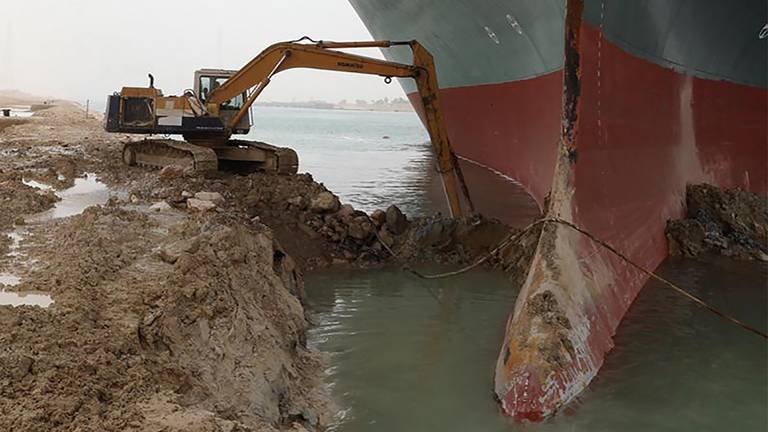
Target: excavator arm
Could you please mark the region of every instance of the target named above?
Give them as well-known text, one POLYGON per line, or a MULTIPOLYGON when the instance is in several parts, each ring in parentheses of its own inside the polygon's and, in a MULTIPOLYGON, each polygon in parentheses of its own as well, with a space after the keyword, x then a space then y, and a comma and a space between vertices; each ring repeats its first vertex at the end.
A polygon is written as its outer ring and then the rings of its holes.
POLYGON ((291 42, 280 43, 270 46, 210 94, 207 103, 209 112, 217 112, 220 105, 238 95, 250 91, 249 97, 242 108, 232 120, 229 127, 234 128, 266 87, 276 73, 293 68, 306 68, 381 76, 388 82, 393 78, 411 78, 415 80, 423 107, 424 119, 437 160, 452 216, 457 217, 462 215, 462 194, 469 212, 475 211, 456 157, 449 142, 441 105, 434 61, 430 53, 416 41, 402 42, 382 41, 360 42, 319 42, 310 44, 291 42), (409 46, 413 53, 413 64, 409 65, 381 60, 335 50, 336 49, 374 47, 385 48, 397 45, 409 46))

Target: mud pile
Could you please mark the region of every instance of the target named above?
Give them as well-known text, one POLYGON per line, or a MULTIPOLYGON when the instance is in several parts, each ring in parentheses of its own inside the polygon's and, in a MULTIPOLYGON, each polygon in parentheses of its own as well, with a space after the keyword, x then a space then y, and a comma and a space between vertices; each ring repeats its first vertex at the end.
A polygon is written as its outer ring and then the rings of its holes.
POLYGON ((305 346, 307 324, 300 301, 294 293, 303 290, 301 278, 275 243, 269 229, 262 225, 227 227, 213 216, 190 219, 176 213, 164 214, 124 206, 114 200, 109 206, 88 209, 85 213, 36 233, 32 240, 37 259, 44 263, 17 288, 23 290, 51 290, 56 303, 48 309, 29 307, 0 307, 0 430, 166 430, 170 431, 281 430, 305 424, 310 430, 323 421, 324 403, 319 381, 321 364, 317 355, 305 346))
POLYGON ((18 175, 0 172, 0 257, 4 256, 8 251, 11 240, 4 232, 8 232, 15 225, 23 225, 25 215, 42 211, 51 207, 59 199, 52 191, 43 191, 24 184, 18 175))
POLYGON ((24 184, 20 176, 16 175, 6 175, 0 174, 0 230, 6 230, 15 224, 23 224, 23 216, 28 214, 40 212, 49 208, 60 199, 51 191, 46 191, 24 184))
POLYGON ((10 127, 23 124, 28 123, 28 120, 23 118, 10 118, 0 117, 0 133, 5 129, 10 128, 10 127))
POLYGON ((681 220, 669 221, 666 229, 670 255, 679 255, 689 257, 694 257, 704 254, 717 254, 745 260, 759 260, 768 261, 768 198, 753 193, 737 189, 729 190, 722 190, 708 184, 688 185, 686 192, 687 217, 681 220))

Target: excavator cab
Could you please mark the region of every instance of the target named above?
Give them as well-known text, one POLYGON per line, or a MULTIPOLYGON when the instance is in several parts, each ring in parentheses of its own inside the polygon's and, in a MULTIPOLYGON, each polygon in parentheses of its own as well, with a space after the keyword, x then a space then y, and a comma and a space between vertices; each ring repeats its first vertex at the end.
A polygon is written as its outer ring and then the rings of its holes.
POLYGON ((247 90, 222 103, 217 106, 218 112, 208 112, 207 103, 210 94, 217 88, 221 87, 236 71, 217 69, 202 69, 195 72, 194 92, 187 91, 183 96, 166 96, 158 89, 154 88, 154 78, 150 75, 150 87, 123 87, 120 92, 108 97, 105 119, 105 129, 110 132, 123 132, 127 133, 181 135, 198 142, 207 140, 218 143, 226 141, 231 134, 246 134, 250 131, 251 123, 250 109, 234 126, 230 123, 242 109, 247 98, 247 90))
MULTIPOLYGON (((199 98, 203 105, 207 103, 212 92, 226 83, 227 80, 237 72, 233 70, 215 69, 200 69, 195 72, 194 92, 199 98)), ((219 105, 219 116, 224 124, 229 125, 234 117, 244 106, 248 95, 244 92, 219 105)), ((250 109, 247 114, 243 116, 232 130, 232 134, 248 134, 252 123, 250 109)))

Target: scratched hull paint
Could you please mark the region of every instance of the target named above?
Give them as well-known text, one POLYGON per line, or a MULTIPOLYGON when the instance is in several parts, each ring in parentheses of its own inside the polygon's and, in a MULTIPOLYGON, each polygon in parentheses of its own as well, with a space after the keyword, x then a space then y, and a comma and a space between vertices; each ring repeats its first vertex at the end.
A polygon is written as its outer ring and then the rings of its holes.
MULTIPOLYGON (((640 0, 636 2, 585 0, 575 31, 578 38, 576 65, 565 62, 566 7, 564 1, 497 0, 479 3, 459 0, 350 0, 375 38, 420 40, 435 56, 451 142, 459 155, 519 181, 542 207, 549 193, 548 214, 573 221, 646 267, 655 268, 667 254, 664 227, 667 220, 682 215, 686 183, 707 182, 723 187, 739 187, 764 194, 768 191, 768 83, 768 7, 764 0, 640 0), (577 66, 576 106, 566 96, 563 64, 568 72, 577 66), (570 126, 570 132, 562 136, 562 126, 570 126)), ((612 346, 615 330, 647 278, 566 227, 548 227, 543 232, 528 278, 510 318, 496 370, 495 389, 505 413, 521 419, 537 420, 553 413, 582 391, 595 376, 612 346)), ((385 55, 396 61, 408 61, 406 52, 388 50, 385 55)))

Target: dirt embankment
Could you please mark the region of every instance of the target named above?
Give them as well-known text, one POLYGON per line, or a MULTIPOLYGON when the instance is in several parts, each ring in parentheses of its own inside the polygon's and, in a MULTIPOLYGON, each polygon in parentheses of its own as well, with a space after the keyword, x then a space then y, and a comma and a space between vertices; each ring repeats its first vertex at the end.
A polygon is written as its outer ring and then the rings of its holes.
POLYGON ((666 231, 671 255, 680 255, 688 257, 695 257, 707 253, 728 256, 738 259, 768 261, 768 198, 756 194, 738 189, 722 190, 706 184, 688 186, 686 192, 687 215, 685 219, 668 222, 666 231))
MULTIPOLYGON (((26 124, 11 127, 0 133, 0 189, 2 233, 23 222, 23 216, 48 208, 58 199, 51 193, 25 185, 22 180, 35 179, 60 189, 71 186, 75 177, 93 171, 127 196, 70 218, 44 222, 26 222, 28 234, 18 251, 30 265, 19 285, 7 289, 50 292, 55 303, 49 308, 0 306, 0 430, 81 431, 241 431, 312 430, 327 422, 328 411, 321 382, 322 364, 318 354, 305 346, 307 323, 301 303, 302 278, 291 258, 280 248, 268 226, 221 211, 199 212, 188 209, 149 210, 149 202, 135 197, 130 201, 116 165, 103 157, 116 157, 120 144, 116 138, 103 133, 97 121, 85 118, 77 107, 65 104, 43 111, 26 124)), ((126 175, 139 180, 159 175, 136 170, 126 175)))
MULTIPOLYGON (((29 234, 18 249, 28 264, 20 285, 7 289, 50 292, 55 303, 49 308, 0 306, 0 430, 92 431, 111 430, 162 431, 238 431, 321 430, 331 412, 322 383, 322 362, 318 353, 307 347, 302 272, 324 266, 367 266, 434 261, 461 264, 470 262, 493 247, 509 229, 498 222, 477 217, 455 220, 438 216, 409 219, 395 207, 367 214, 342 204, 335 195, 306 175, 284 176, 261 173, 204 178, 172 170, 154 171, 123 166, 120 157, 122 136, 106 134, 97 120, 88 118, 74 105, 60 104, 35 115, 30 122, 0 131, 0 232, 7 232, 26 215, 51 207, 57 196, 22 183, 33 179, 63 190, 84 173, 94 173, 120 195, 103 206, 90 208, 80 215, 55 221, 26 223, 29 234)), ((523 240, 526 247, 512 247, 489 261, 521 276, 515 269, 526 266, 535 242, 535 232, 523 240)))
POLYGON ((30 241, 41 264, 18 288, 22 290, 51 291, 56 304, 47 310, 31 307, 5 308, 0 316, 0 383, 1 428, 12 430, 275 430, 292 427, 294 421, 312 428, 324 419, 325 411, 319 375, 322 366, 318 354, 305 347, 307 325, 297 293, 301 291, 302 279, 275 244, 270 231, 262 225, 228 227, 215 217, 188 218, 181 214, 149 212, 141 206, 128 206, 114 200, 109 206, 88 209, 84 214, 39 231, 30 241))

